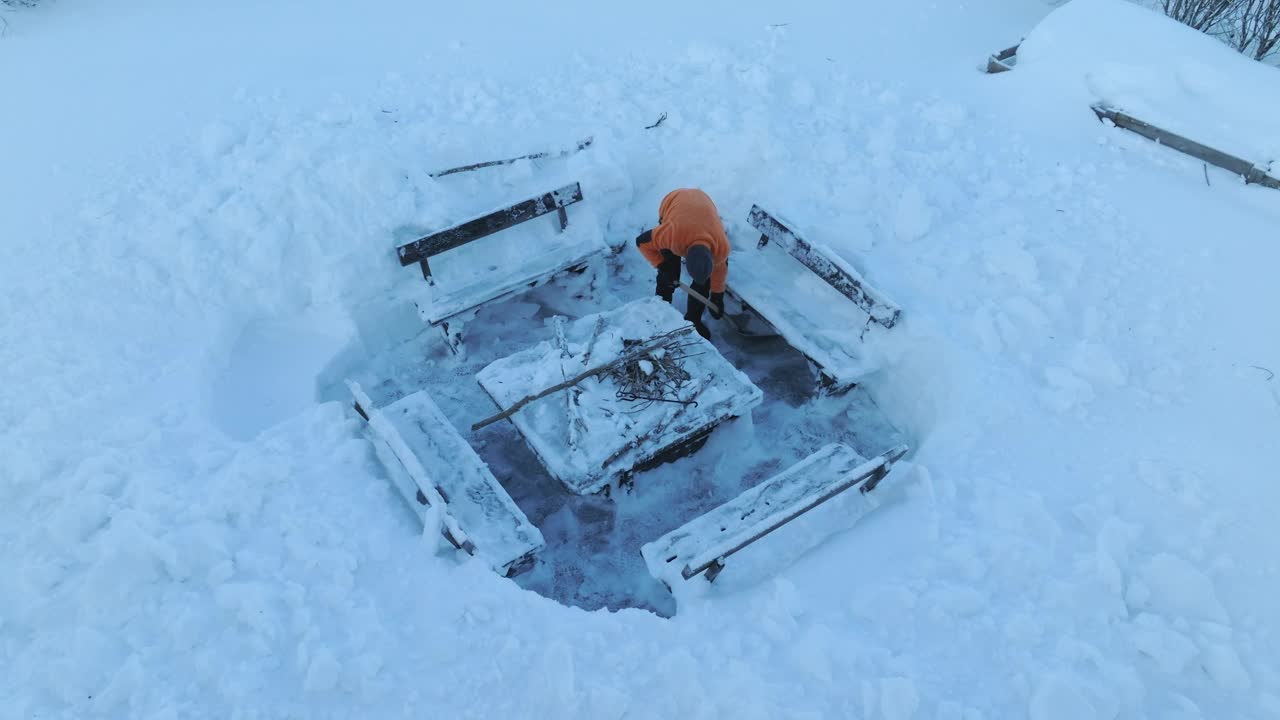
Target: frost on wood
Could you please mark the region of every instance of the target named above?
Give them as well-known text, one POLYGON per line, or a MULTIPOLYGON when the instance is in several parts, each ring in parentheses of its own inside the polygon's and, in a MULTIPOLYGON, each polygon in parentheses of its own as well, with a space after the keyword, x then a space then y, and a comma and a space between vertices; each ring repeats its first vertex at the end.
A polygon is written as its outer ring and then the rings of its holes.
MULTIPOLYGON (((565 402, 552 397, 530 403, 510 416, 513 423, 553 477, 575 493, 590 493, 629 478, 635 471, 661 461, 666 454, 692 443, 726 420, 746 414, 763 400, 761 391, 717 352, 713 345, 691 333, 681 335, 689 344, 682 366, 690 378, 671 401, 647 401, 629 397, 609 374, 598 374, 579 383, 578 408, 584 427, 574 447, 567 440, 571 418, 565 402)), ((476 375, 478 383, 504 411, 524 399, 563 382, 561 372, 573 377, 594 366, 604 365, 626 354, 636 340, 646 344, 658 336, 686 329, 690 326, 672 306, 656 297, 630 303, 610 312, 589 316, 566 325, 564 335, 572 356, 562 363, 561 352, 554 342, 546 342, 490 364, 476 375)))
POLYGON ((525 569, 545 543, 540 531, 530 522, 463 437, 458 433, 425 391, 414 393, 378 410, 357 384, 348 382, 359 410, 367 419, 375 449, 397 487, 418 516, 427 526, 429 511, 439 518, 443 533, 457 546, 483 558, 500 574, 513 574, 525 569))
POLYGON ((895 462, 907 452, 906 446, 899 446, 868 461, 847 446, 833 442, 781 473, 643 547, 642 552, 651 574, 669 585, 707 570, 709 581, 720 571, 726 558, 842 492, 857 492, 866 498, 853 512, 869 512, 879 505, 872 494, 895 462))

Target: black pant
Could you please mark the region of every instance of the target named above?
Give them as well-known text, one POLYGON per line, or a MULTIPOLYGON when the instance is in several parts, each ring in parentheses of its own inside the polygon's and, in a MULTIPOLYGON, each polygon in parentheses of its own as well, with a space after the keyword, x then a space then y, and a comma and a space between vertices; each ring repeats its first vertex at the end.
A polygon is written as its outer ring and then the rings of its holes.
MULTIPOLYGON (((681 257, 667 250, 662 250, 663 260, 658 269, 658 273, 656 294, 668 302, 672 302, 675 289, 681 275, 681 257)), ((700 325, 705 307, 704 303, 696 299, 689 294, 685 318, 696 325, 700 325)), ((710 295, 710 279, 700 283, 695 281, 690 284, 693 290, 706 297, 710 295)))

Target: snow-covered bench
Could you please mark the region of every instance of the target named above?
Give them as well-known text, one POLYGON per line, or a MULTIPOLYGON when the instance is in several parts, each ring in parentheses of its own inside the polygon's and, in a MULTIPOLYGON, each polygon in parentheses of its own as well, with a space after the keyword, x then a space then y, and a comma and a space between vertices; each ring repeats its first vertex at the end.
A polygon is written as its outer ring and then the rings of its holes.
POLYGON ((561 272, 585 266, 590 257, 607 252, 608 247, 591 227, 569 230, 567 207, 584 199, 579 183, 574 183, 482 215, 400 246, 397 250, 401 266, 418 264, 430 288, 430 302, 418 303, 419 314, 426 323, 443 331, 449 347, 456 352, 461 348, 463 326, 466 316, 483 304, 498 300, 546 282, 561 272), (450 268, 449 278, 441 282, 431 264, 431 259, 551 212, 557 213, 557 235, 549 238, 530 233, 516 243, 504 243, 500 246, 469 247, 470 253, 450 268))
POLYGON ((996 74, 1012 70, 1016 64, 1017 60, 1017 52, 1021 43, 1019 43, 989 56, 986 68, 986 72, 990 74, 996 74))
POLYGON ((1208 146, 1143 121, 1125 113, 1103 105, 1095 105, 1091 108, 1099 120, 1124 129, 1210 164, 1241 176, 1247 184, 1258 184, 1271 189, 1280 189, 1280 180, 1270 175, 1268 168, 1208 146))
POLYGON ((496 572, 509 577, 528 569, 545 544, 542 536, 425 391, 416 392, 378 409, 358 384, 348 381, 357 412, 367 421, 375 451, 395 485, 424 524, 432 521, 432 509, 438 518, 442 535, 455 547, 485 560, 496 572))
POLYGON ((833 392, 847 390, 878 366, 862 353, 862 336, 871 322, 891 329, 900 318, 901 310, 863 280, 859 274, 833 253, 806 240, 792 228, 758 206, 753 206, 748 220, 763 234, 756 248, 736 248, 731 260, 727 293, 748 310, 767 321, 818 369, 823 388, 833 392))
MULTIPOLYGON (((798 517, 842 493, 856 487, 862 496, 874 491, 896 462, 906 454, 908 447, 900 445, 868 461, 846 445, 833 443, 826 446, 786 470, 658 539, 643 546, 642 553, 651 575, 670 586, 704 572, 707 581, 713 581, 724 568, 726 559, 798 517)), ((876 503, 866 502, 857 510, 864 512, 874 509, 876 503)))

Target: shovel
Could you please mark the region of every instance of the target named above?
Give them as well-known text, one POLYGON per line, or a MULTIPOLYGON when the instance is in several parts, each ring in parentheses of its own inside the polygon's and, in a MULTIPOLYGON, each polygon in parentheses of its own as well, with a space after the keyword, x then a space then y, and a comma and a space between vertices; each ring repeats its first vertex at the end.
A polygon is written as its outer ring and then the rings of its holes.
POLYGON ((726 312, 719 306, 703 295, 686 284, 678 281, 677 285, 693 298, 701 302, 709 308, 713 308, 740 334, 749 337, 755 337, 763 334, 748 329, 751 319, 751 313, 747 312, 736 314, 730 314, 726 312))

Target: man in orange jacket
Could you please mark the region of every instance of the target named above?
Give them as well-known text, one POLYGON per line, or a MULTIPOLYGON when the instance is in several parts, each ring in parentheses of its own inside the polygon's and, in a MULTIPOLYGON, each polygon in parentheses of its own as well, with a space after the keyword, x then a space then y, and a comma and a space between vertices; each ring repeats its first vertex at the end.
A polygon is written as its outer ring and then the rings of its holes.
MULTIPOLYGON (((637 248, 657 271, 656 294, 671 303, 680 277, 682 258, 693 281, 690 287, 712 301, 712 317, 718 319, 722 316, 730 247, 718 210, 708 195, 699 189, 676 189, 666 195, 659 206, 659 225, 640 234, 636 239, 637 248)), ((704 303, 689 295, 685 319, 693 323, 701 337, 710 339, 710 333, 702 321, 704 303)))

